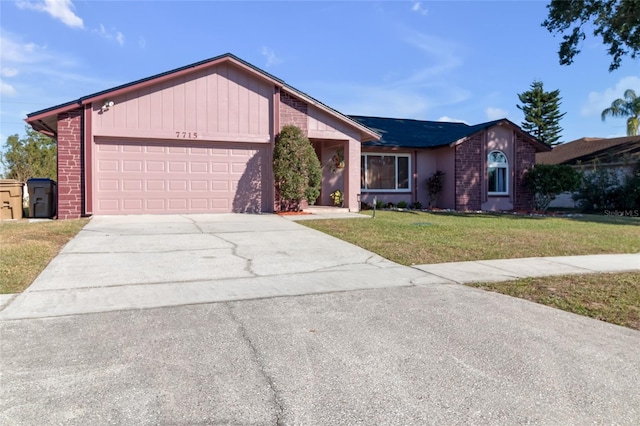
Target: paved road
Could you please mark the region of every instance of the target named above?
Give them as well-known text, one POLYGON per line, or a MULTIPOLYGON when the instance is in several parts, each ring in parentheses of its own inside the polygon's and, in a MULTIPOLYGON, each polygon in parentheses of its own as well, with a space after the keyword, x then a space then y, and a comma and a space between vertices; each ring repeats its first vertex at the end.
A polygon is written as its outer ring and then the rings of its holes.
POLYGON ((222 215, 149 218, 95 218, 28 290, 1 312, 0 424, 155 424, 322 425, 383 424, 640 424, 640 333, 520 300, 451 283, 422 271, 393 264, 370 253, 275 216, 222 215), (64 307, 46 308, 46 300, 91 312, 71 313, 64 307), (99 301, 102 294, 108 300, 91 310, 86 301, 99 301), (205 301, 218 292, 227 295, 215 303, 205 301), (117 291, 123 291, 133 300, 128 307, 117 291), (325 290, 306 294, 324 282, 325 290), (246 300, 264 289, 266 296, 246 300), (21 320, 20 308, 29 313, 21 320))

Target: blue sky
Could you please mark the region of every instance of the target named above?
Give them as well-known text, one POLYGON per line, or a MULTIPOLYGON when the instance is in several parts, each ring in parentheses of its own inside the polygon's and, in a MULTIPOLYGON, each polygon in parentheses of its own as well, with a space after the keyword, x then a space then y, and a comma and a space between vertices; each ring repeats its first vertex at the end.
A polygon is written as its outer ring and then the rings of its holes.
POLYGON ((256 2, 180 1, 0 0, 0 121, 0 140, 3 145, 10 134, 23 134, 26 114, 115 86, 229 52, 261 68, 345 114, 437 120, 457 120, 473 124, 504 117, 519 125, 524 117, 517 107, 517 93, 527 90, 534 79, 542 81, 546 90, 561 89, 564 142, 583 137, 624 136, 626 127, 624 118, 601 121, 600 112, 630 87, 640 93, 640 61, 625 58, 620 69, 608 72, 610 60, 600 39, 589 36, 581 46, 582 51, 571 66, 559 66, 557 55, 559 40, 540 25, 547 15, 546 1, 383 1, 330 2, 326 1, 260 1, 256 2))

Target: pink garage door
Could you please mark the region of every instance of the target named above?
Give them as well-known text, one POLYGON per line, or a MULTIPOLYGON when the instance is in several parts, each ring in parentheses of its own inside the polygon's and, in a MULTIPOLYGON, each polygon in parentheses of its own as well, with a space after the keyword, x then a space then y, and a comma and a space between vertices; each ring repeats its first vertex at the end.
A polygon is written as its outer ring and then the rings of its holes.
POLYGON ((198 143, 197 146, 172 142, 148 142, 96 141, 94 167, 94 214, 196 213, 249 212, 272 211, 269 207, 268 177, 270 169, 268 165, 268 146, 242 143, 198 143))

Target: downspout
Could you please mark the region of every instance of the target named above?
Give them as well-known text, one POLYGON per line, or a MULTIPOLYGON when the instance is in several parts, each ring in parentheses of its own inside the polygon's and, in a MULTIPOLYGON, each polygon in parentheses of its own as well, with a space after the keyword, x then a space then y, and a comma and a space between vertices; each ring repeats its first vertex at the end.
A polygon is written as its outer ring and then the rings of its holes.
POLYGON ((83 216, 92 215, 93 205, 93 158, 92 115, 92 104, 85 104, 81 124, 81 159, 82 165, 81 188, 84 199, 82 211, 83 216))
POLYGON ((273 109, 272 126, 273 126, 270 146, 269 159, 269 164, 267 165, 268 173, 270 177, 271 185, 271 192, 270 197, 271 203, 271 211, 278 211, 280 206, 277 206, 275 183, 275 179, 272 166, 273 164, 273 154, 276 138, 280 131, 280 105, 281 101, 280 94, 280 88, 276 85, 274 88, 273 101, 273 109))
POLYGON ((418 182, 417 163, 418 165, 417 159, 418 151, 414 149, 412 165, 413 184, 412 199, 413 197, 412 204, 415 204, 418 200, 418 182))

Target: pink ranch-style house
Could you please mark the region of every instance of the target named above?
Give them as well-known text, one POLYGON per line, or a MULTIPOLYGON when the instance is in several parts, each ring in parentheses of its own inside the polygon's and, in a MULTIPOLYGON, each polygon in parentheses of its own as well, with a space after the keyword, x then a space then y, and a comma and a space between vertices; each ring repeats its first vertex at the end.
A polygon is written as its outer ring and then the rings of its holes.
POLYGON ((361 143, 379 139, 378 134, 356 121, 343 115, 267 73, 231 54, 230 53, 80 98, 74 101, 29 114, 26 120, 34 129, 56 139, 58 146, 58 218, 67 219, 90 215, 176 213, 273 212, 275 207, 272 155, 275 138, 284 125, 296 125, 304 131, 325 166, 320 203, 330 204, 330 193, 337 189, 344 192, 344 206, 353 211, 359 210, 361 143), (328 166, 337 152, 343 153, 344 167, 337 169, 328 166))
POLYGON ((507 119, 502 119, 470 126, 464 123, 442 122, 387 118, 351 116, 357 121, 380 134, 381 139, 363 142, 361 161, 361 183, 362 201, 371 203, 374 197, 378 200, 395 204, 401 201, 411 204, 417 201, 423 204, 430 199, 425 181, 437 171, 444 171, 444 185, 435 207, 465 211, 528 211, 533 209, 533 194, 523 185, 523 177, 527 169, 534 165, 536 152, 549 151, 550 148, 507 119))
POLYGON ((461 210, 529 210, 534 198, 522 185, 522 175, 535 163, 535 154, 549 149, 506 119, 476 125, 344 115, 260 69, 231 54, 220 56, 80 98, 74 101, 28 114, 26 121, 36 130, 56 139, 58 147, 57 218, 69 219, 92 215, 184 213, 273 212, 276 205, 272 166, 272 155, 275 139, 284 125, 299 126, 312 143, 323 167, 321 194, 316 204, 330 206, 335 205, 330 193, 340 189, 344 195, 344 207, 357 212, 361 202, 371 202, 374 197, 383 202, 427 203, 425 180, 437 170, 445 172, 445 184, 437 207, 461 210))

